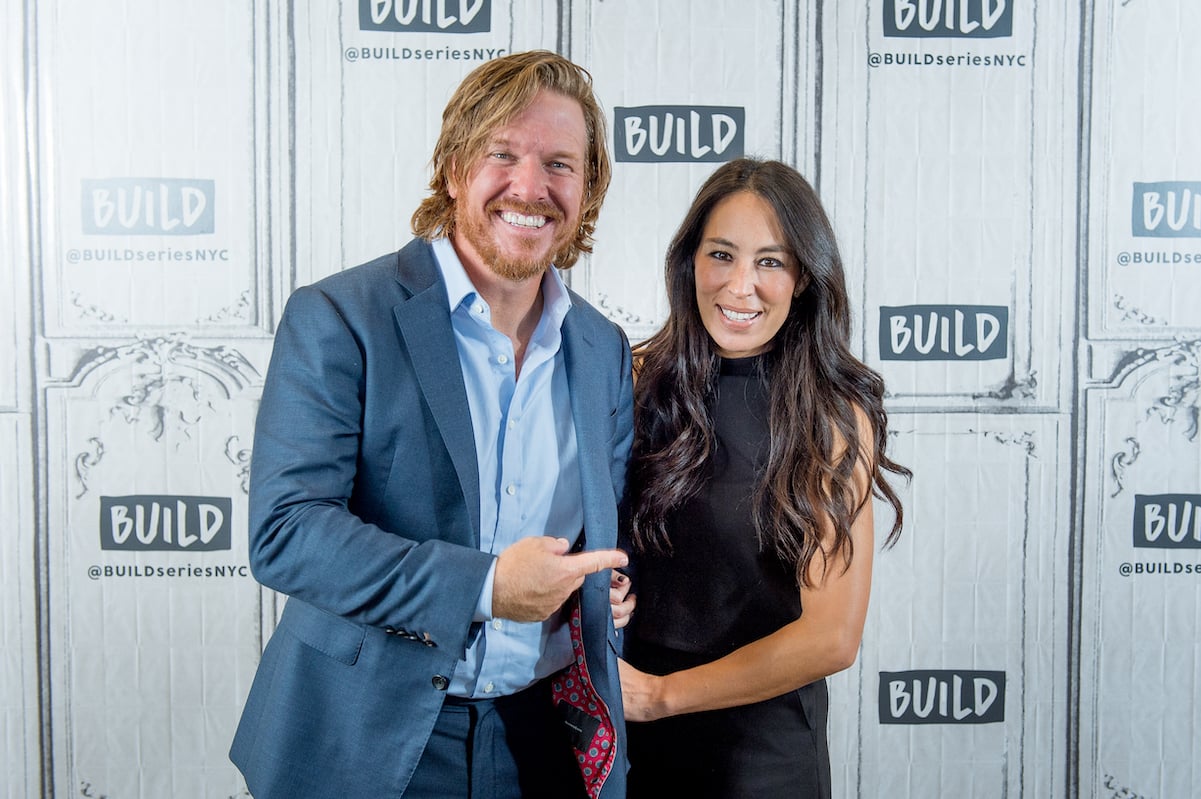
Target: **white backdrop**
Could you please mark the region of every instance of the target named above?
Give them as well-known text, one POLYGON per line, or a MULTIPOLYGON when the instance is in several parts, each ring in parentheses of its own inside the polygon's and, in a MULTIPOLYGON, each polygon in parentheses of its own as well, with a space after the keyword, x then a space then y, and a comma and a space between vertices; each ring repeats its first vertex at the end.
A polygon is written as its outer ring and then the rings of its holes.
POLYGON ((832 680, 832 744, 837 796, 1191 798, 1201 790, 1197 695, 1201 688, 1201 147, 1201 6, 1189 0, 761 0, 379 0, 158 3, 147 0, 0 0, 0 291, 0 480, 0 693, 2 797, 245 797, 226 750, 278 602, 246 570, 246 481, 256 404, 282 302, 294 288, 402 245, 428 178, 427 162, 450 90, 482 60, 526 48, 556 49, 592 70, 610 125, 616 172, 592 256, 570 272, 569 281, 638 340, 663 321, 662 251, 696 189, 717 163, 743 153, 788 160, 818 187, 840 237, 856 313, 856 350, 887 378, 895 457, 914 469, 902 542, 878 559, 871 613, 858 663, 832 680))

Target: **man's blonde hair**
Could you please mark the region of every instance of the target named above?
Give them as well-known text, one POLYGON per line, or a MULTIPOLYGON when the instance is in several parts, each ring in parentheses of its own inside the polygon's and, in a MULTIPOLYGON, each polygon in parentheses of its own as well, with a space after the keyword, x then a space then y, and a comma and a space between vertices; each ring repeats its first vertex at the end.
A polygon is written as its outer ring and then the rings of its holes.
POLYGON ((427 240, 454 233, 455 200, 449 194, 449 181, 463 179, 483 152, 492 134, 527 108, 539 91, 546 90, 577 100, 583 112, 587 137, 584 191, 579 229, 573 241, 552 258, 558 268, 572 267, 581 253, 591 253, 596 221, 611 179, 611 165, 607 151, 605 118, 593 93, 591 76, 588 71, 553 52, 540 50, 513 54, 489 61, 472 71, 457 89, 444 110, 442 129, 432 156, 431 196, 427 197, 413 214, 411 222, 414 233, 427 240))

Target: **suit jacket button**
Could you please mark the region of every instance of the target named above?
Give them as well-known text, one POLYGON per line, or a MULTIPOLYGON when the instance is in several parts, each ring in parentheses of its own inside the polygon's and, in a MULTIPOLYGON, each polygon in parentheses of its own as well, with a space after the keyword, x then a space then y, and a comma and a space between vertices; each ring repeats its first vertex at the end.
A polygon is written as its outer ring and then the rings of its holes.
POLYGON ((446 691, 449 685, 449 679, 442 675, 435 675, 432 679, 432 686, 439 691, 446 691))

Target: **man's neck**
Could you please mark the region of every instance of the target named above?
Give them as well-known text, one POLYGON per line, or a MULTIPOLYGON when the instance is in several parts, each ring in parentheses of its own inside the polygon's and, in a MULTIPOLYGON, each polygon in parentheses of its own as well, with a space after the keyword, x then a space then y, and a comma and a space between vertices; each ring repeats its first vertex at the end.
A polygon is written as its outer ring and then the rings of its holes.
POLYGON ((541 318, 544 304, 540 276, 519 282, 506 280, 498 292, 495 288, 489 294, 477 284, 477 289, 491 307, 492 324, 495 329, 509 337, 513 347, 515 370, 519 376, 526 350, 541 318))
POLYGON ((501 278, 490 272, 484 275, 475 274, 469 268, 468 273, 477 291, 490 307, 493 327, 511 338, 520 337, 527 341, 540 319, 543 304, 542 297, 542 275, 518 281, 501 278))
POLYGON ((479 294, 489 305, 491 313, 491 323, 494 329, 508 337, 513 345, 516 372, 520 373, 526 350, 541 317, 544 304, 542 290, 542 281, 546 272, 523 280, 513 280, 502 277, 486 266, 460 252, 460 260, 468 277, 479 294))

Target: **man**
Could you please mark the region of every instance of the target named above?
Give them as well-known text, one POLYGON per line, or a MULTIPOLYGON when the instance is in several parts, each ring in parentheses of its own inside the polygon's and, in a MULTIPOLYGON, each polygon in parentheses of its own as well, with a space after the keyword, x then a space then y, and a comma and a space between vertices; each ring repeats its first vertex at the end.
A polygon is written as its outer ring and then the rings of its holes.
POLYGON ((626 765, 613 617, 626 618, 628 582, 612 571, 628 561, 616 547, 617 512, 632 433, 630 354, 624 334, 565 286, 551 264, 568 268, 589 246, 610 176, 603 121, 587 72, 551 52, 530 52, 491 61, 472 71, 450 100, 433 158, 432 194, 412 217, 417 238, 397 252, 295 291, 280 322, 258 418, 250 490, 250 560, 256 579, 290 597, 256 675, 230 754, 255 797, 623 797, 626 765))

